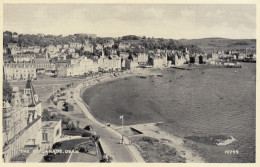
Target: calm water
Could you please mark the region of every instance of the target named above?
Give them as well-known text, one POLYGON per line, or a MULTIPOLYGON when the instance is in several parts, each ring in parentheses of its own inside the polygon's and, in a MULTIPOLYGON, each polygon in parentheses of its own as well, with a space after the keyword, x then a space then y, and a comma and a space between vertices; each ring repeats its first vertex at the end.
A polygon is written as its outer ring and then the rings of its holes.
POLYGON ((216 135, 221 134, 233 136, 236 141, 226 146, 210 146, 202 144, 198 144, 199 153, 209 162, 255 162, 255 120, 256 112, 255 108, 256 102, 256 64, 247 64, 242 64, 242 68, 232 69, 221 68, 217 69, 198 69, 191 71, 187 71, 172 69, 160 70, 164 77, 150 76, 145 79, 134 77, 119 80, 97 85, 87 90, 83 93, 83 99, 90 107, 94 115, 99 119, 116 124, 121 124, 119 116, 123 114, 125 118, 125 124, 135 124, 161 121, 165 123, 161 128, 169 132, 182 137, 192 135, 216 135), (224 150, 239 150, 239 154, 233 155, 225 155, 224 150))

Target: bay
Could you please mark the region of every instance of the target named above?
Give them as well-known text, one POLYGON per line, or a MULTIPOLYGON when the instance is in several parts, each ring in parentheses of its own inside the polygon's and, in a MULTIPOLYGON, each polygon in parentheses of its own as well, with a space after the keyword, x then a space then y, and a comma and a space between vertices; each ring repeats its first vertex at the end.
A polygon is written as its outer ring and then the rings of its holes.
POLYGON ((195 135, 200 136, 221 134, 235 137, 236 141, 226 146, 221 147, 217 146, 209 146, 198 143, 198 150, 205 159, 209 162, 255 162, 255 135, 256 97, 256 64, 242 63, 242 68, 218 68, 196 69, 190 71, 173 69, 153 70, 161 73, 164 77, 156 76, 147 76, 147 78, 133 77, 99 84, 88 89, 83 93, 82 98, 90 107, 94 116, 101 120, 115 124, 120 125, 120 121, 119 116, 123 114, 127 125, 164 121, 164 124, 160 127, 164 130, 181 137, 195 135), (233 155, 225 155, 224 150, 239 150, 239 154, 233 155))

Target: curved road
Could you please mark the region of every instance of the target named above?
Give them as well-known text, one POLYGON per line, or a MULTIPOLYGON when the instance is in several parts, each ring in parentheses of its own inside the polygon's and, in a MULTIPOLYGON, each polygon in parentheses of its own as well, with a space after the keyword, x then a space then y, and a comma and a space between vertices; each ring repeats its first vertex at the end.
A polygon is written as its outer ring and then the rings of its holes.
POLYGON ((89 80, 84 83, 79 84, 74 90, 74 92, 73 97, 75 101, 84 113, 89 120, 87 122, 92 125, 98 135, 100 135, 101 139, 101 143, 105 153, 113 157, 113 162, 145 162, 140 154, 140 152, 132 145, 126 144, 130 142, 125 138, 125 145, 119 144, 119 142, 121 138, 121 134, 115 130, 110 127, 107 127, 103 124, 96 120, 93 116, 89 111, 87 106, 83 101, 80 96, 80 91, 83 87, 87 87, 88 86, 86 82, 92 81, 90 80, 89 80))

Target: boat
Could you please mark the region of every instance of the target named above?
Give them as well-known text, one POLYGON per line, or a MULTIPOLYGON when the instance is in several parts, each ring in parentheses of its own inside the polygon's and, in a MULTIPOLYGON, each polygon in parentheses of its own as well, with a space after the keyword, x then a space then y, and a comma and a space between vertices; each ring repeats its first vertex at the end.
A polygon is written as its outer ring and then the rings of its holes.
POLYGON ((157 77, 163 77, 163 75, 158 74, 157 77))
POLYGON ((140 78, 144 78, 142 79, 148 78, 144 76, 140 76, 140 78))

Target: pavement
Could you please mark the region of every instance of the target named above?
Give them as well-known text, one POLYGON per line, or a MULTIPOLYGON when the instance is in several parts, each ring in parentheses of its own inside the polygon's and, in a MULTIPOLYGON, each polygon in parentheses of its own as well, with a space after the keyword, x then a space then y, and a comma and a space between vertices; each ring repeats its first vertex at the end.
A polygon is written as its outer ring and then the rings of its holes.
MULTIPOLYGON (((84 83, 79 84, 74 90, 73 98, 77 104, 86 116, 88 118, 83 118, 81 119, 81 123, 87 123, 84 125, 92 125, 92 126, 94 130, 101 138, 101 144, 103 148, 105 153, 110 156, 112 156, 113 160, 112 162, 139 162, 143 163, 145 162, 142 157, 140 153, 136 148, 135 146, 128 144, 131 142, 126 138, 128 137, 124 137, 124 140, 125 144, 120 144, 120 139, 122 138, 122 134, 110 127, 108 127, 95 119, 95 117, 90 113, 89 108, 83 101, 80 96, 81 90, 82 88, 87 87, 88 87, 88 82, 92 82, 97 79, 97 78, 92 78, 94 79, 88 80, 84 83)), ((98 78, 99 79, 105 80, 103 75, 103 77, 102 78, 98 78)), ((111 79, 111 76, 106 76, 110 79, 111 79)))

